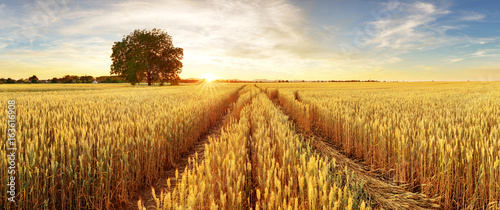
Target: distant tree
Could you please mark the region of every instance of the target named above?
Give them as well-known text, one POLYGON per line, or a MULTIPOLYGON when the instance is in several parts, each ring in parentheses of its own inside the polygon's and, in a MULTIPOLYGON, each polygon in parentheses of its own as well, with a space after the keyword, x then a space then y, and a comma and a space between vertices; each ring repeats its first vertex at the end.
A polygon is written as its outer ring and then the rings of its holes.
POLYGON ((28 82, 33 83, 39 83, 40 82, 36 75, 32 75, 34 76, 28 78, 28 82))
POLYGON ((17 80, 16 83, 25 83, 24 79, 20 78, 22 79, 17 80))
POLYGON ((58 78, 54 77, 51 81, 51 83, 59 83, 59 82, 58 78))
POLYGON ((11 84, 16 83, 16 80, 12 79, 13 78, 8 78, 5 83, 11 84))
POLYGON ((94 81, 94 77, 93 76, 89 76, 85 75, 87 76, 82 76, 80 77, 80 81, 83 83, 92 83, 94 81))
POLYGON ((111 57, 112 61, 111 70, 111 74, 115 74, 126 77, 127 81, 134 85, 145 79, 149 86, 156 82, 162 83, 167 82, 175 84, 182 67, 183 49, 175 47, 173 45, 171 36, 164 31, 159 29, 154 29, 150 31, 146 30, 136 30, 123 38, 121 42, 115 42, 112 48, 112 53, 111 57))
POLYGON ((66 75, 62 78, 61 79, 61 83, 72 83, 76 82, 76 79, 75 81, 74 76, 66 75))

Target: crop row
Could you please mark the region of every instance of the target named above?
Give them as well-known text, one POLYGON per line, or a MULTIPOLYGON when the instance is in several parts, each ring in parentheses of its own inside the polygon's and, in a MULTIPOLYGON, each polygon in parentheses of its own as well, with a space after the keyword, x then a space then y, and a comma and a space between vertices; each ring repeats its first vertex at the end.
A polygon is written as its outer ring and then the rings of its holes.
POLYGON ((189 170, 180 175, 180 182, 173 191, 165 192, 160 197, 155 199, 159 209, 183 209, 190 207, 197 209, 203 208, 224 209, 248 209, 249 207, 257 209, 314 209, 323 208, 334 209, 369 208, 363 199, 357 198, 346 185, 346 181, 336 171, 334 161, 322 158, 314 153, 302 137, 295 132, 286 115, 268 99, 267 95, 252 87, 247 89, 246 93, 241 95, 239 99, 235 104, 245 104, 237 118, 233 118, 218 137, 211 138, 204 152, 204 159, 200 161, 190 161, 192 165, 189 170))
MULTIPOLYGON (((7 202, 7 196, 2 189, 0 200, 0 207, 25 209, 37 208, 60 209, 99 209, 118 208, 130 199, 138 188, 149 185, 165 171, 172 167, 182 154, 188 151, 193 144, 227 108, 240 86, 233 85, 213 92, 202 91, 197 86, 162 88, 105 88, 101 90, 63 90, 44 92, 23 92, 1 93, 0 102, 15 99, 17 103, 17 125, 16 129, 17 155, 16 181, 17 192, 16 203, 7 202)), ((9 177, 5 167, 0 167, 0 188, 5 190, 9 177)), ((0 128, 1 138, 5 139, 7 124, 2 122, 0 128)), ((6 157, 6 144, 0 144, 0 156, 6 157)), ((1 111, 0 119, 7 119, 6 112, 1 111)), ((7 158, 2 158, 1 165, 7 166, 7 158)))
POLYGON ((414 84, 344 84, 330 85, 316 84, 280 86, 272 85, 266 88, 278 88, 277 97, 305 131, 315 130, 341 148, 349 156, 362 159, 374 170, 380 170, 397 182, 402 182, 409 190, 421 192, 432 197, 440 197, 440 206, 445 209, 466 208, 498 208, 500 204, 500 92, 498 83, 416 83, 414 84))

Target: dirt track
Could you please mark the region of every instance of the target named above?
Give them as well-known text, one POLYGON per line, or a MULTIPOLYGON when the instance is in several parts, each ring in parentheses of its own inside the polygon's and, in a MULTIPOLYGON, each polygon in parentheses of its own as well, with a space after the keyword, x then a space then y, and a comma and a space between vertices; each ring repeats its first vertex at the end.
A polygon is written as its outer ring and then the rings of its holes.
MULTIPOLYGON (((334 159, 339 171, 342 173, 343 177, 347 176, 346 169, 349 171, 349 175, 351 180, 356 183, 364 183, 363 188, 369 195, 373 206, 377 209, 435 209, 440 207, 436 204, 437 198, 432 199, 423 194, 410 192, 406 190, 402 187, 390 182, 383 180, 383 175, 379 173, 367 171, 363 165, 345 156, 341 151, 336 149, 328 140, 322 137, 320 133, 314 129, 312 133, 307 135, 304 134, 300 131, 302 130, 294 120, 290 114, 285 112, 284 109, 276 97, 270 98, 275 104, 276 106, 280 107, 284 114, 288 115, 290 120, 293 124, 297 133, 303 136, 317 153, 330 159, 334 159)), ((296 92, 295 95, 295 99, 302 104, 296 92)))
MULTIPOLYGON (((205 145, 209 143, 209 138, 215 138, 221 134, 221 130, 229 121, 231 110, 228 110, 213 123, 208 130, 204 135, 200 136, 198 140, 188 152, 183 154, 179 160, 175 162, 176 166, 167 171, 162 175, 160 179, 155 182, 154 186, 149 186, 142 188, 138 191, 134 197, 127 205, 127 209, 138 209, 138 201, 141 200, 144 206, 148 209, 156 209, 156 204, 153 198, 152 193, 152 188, 154 188, 156 196, 159 197, 162 191, 165 192, 171 191, 176 188, 177 180, 175 174, 178 169, 179 179, 180 179, 183 173, 189 165, 189 159, 195 160, 196 155, 199 163, 203 160, 205 145), (170 189, 168 186, 167 180, 170 179, 170 189)), ((238 93, 230 99, 231 103, 229 106, 231 108, 233 103, 238 100, 239 94, 238 93)))
MULTIPOLYGON (((436 204, 436 199, 429 198, 425 195, 408 191, 402 187, 383 179, 382 173, 367 171, 365 166, 347 157, 326 139, 321 137, 321 133, 314 131, 310 134, 304 134, 298 124, 294 122, 290 114, 285 112, 276 97, 271 99, 284 113, 288 115, 291 122, 295 127, 297 134, 302 135, 317 153, 330 159, 335 159, 337 170, 342 173, 343 178, 347 176, 346 171, 348 172, 351 180, 356 183, 364 183, 363 188, 369 196, 373 206, 377 209, 435 209, 440 207, 436 204)), ((213 138, 219 136, 223 126, 227 125, 232 110, 230 110, 218 119, 209 129, 195 144, 180 160, 176 162, 177 166, 169 170, 156 182, 154 186, 150 186, 140 189, 134 199, 127 205, 127 209, 138 209, 137 202, 141 199, 143 204, 150 209, 155 209, 155 203, 152 194, 151 188, 154 187, 157 197, 160 196, 161 191, 170 191, 174 189, 177 181, 175 177, 176 170, 178 170, 180 176, 189 165, 189 158, 193 159, 198 154, 198 161, 203 160, 203 153, 205 145, 209 143, 209 137, 213 138), (171 185, 169 189, 167 183, 170 178, 171 185)), ((231 103, 237 100, 238 94, 231 103)), ((299 100, 297 96, 295 100, 299 100)))

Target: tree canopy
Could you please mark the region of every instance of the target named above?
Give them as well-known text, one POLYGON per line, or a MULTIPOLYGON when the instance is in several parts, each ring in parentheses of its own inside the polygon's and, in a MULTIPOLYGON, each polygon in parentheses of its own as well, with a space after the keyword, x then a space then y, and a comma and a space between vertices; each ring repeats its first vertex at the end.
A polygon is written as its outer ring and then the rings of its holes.
POLYGON ((39 83, 39 80, 36 75, 31 76, 33 77, 29 77, 28 81, 31 83, 39 83))
POLYGON ((158 82, 162 85, 167 81, 173 85, 178 84, 179 77, 178 74, 181 73, 183 65, 181 61, 183 57, 183 48, 173 47, 172 38, 166 31, 160 29, 146 30, 138 30, 138 29, 123 38, 121 42, 115 42, 112 48, 112 53, 111 57, 112 61, 111 70, 111 74, 116 74, 124 77, 133 85, 140 82, 145 79, 149 85, 158 82))

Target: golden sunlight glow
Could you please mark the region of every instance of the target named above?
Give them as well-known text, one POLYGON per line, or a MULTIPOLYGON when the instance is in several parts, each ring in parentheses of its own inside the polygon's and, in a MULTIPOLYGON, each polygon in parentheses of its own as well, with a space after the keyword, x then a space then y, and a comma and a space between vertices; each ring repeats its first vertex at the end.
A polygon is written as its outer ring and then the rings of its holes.
POLYGON ((206 82, 211 82, 217 79, 215 75, 208 73, 204 75, 203 78, 203 80, 204 78, 206 82))

